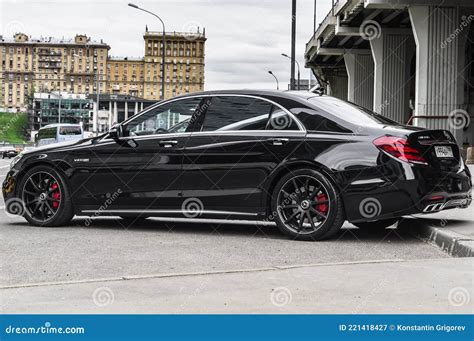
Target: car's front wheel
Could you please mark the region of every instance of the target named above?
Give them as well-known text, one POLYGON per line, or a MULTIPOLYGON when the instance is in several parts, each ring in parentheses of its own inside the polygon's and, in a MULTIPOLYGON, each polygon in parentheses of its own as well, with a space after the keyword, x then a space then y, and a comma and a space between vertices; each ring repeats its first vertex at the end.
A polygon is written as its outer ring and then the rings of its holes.
POLYGON ((74 215, 73 205, 72 205, 70 193, 63 175, 52 167, 46 166, 38 166, 27 171, 20 182, 18 196, 23 206, 23 215, 26 220, 32 224, 38 226, 60 226, 69 223, 74 215))
POLYGON ((328 238, 334 235, 339 231, 345 220, 342 201, 338 196, 336 190, 330 181, 320 172, 310 169, 301 169, 290 173, 283 177, 276 185, 272 197, 272 210, 275 221, 282 232, 295 239, 304 240, 319 240, 328 238))

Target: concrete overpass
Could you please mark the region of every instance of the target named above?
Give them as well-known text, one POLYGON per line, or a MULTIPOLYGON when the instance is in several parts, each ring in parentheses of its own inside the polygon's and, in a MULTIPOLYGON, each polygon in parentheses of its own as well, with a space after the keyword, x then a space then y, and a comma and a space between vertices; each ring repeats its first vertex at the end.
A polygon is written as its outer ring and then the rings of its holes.
POLYGON ((305 55, 306 66, 312 69, 319 82, 329 94, 358 104, 401 123, 407 123, 432 129, 447 129, 453 132, 460 143, 466 147, 474 143, 474 0, 435 1, 431 0, 338 0, 323 20, 307 44, 305 55))

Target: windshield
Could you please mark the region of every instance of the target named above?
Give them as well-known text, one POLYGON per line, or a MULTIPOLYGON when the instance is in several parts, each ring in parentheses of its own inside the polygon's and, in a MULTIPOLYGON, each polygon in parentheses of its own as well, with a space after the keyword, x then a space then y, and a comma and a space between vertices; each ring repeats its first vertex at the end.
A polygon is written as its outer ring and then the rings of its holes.
POLYGON ((309 101, 324 111, 355 125, 361 126, 366 125, 371 125, 371 126, 380 124, 389 125, 395 125, 399 126, 400 124, 369 110, 351 103, 329 96, 317 96, 309 98, 309 101))

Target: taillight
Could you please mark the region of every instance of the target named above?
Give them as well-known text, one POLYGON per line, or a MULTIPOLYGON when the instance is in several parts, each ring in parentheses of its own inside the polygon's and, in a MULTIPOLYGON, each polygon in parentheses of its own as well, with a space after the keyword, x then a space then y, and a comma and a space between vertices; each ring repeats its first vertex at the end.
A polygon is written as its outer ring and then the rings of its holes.
POLYGON ((421 164, 427 164, 425 158, 421 155, 420 151, 414 148, 408 143, 406 139, 398 137, 392 136, 383 136, 378 138, 373 141, 374 145, 376 146, 391 156, 400 160, 407 162, 421 164))

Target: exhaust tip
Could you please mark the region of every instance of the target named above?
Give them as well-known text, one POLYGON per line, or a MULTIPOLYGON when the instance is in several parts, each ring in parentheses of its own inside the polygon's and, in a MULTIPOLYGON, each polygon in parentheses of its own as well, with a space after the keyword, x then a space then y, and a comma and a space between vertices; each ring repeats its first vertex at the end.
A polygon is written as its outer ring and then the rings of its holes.
POLYGON ((467 150, 467 158, 466 163, 469 164, 474 164, 474 147, 468 147, 467 150))

